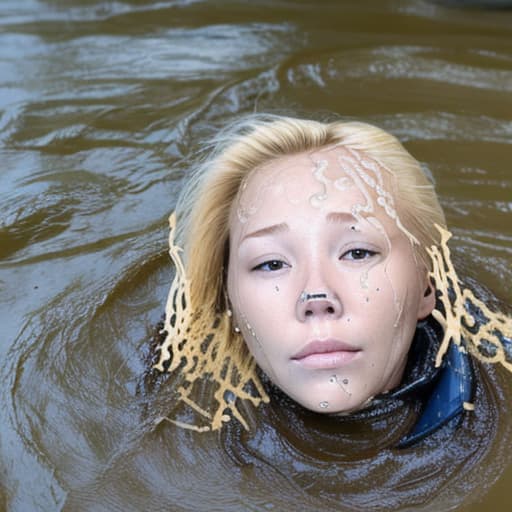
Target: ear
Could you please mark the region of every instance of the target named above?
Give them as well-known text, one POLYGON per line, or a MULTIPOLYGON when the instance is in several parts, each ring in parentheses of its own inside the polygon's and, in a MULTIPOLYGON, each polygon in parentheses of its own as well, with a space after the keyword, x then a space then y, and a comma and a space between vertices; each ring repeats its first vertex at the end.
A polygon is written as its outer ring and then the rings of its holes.
POLYGON ((424 293, 420 300, 418 307, 418 320, 422 320, 432 313, 436 303, 436 296, 435 289, 432 283, 426 277, 425 282, 424 293))

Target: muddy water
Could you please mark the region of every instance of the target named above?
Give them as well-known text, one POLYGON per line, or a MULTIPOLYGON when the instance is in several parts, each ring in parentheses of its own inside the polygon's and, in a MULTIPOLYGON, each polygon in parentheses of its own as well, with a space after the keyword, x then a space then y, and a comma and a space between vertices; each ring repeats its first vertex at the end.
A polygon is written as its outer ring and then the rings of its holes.
MULTIPOLYGON (((168 423, 153 424, 166 410, 166 397, 150 397, 139 392, 148 340, 162 312, 172 270, 166 255, 167 217, 174 205, 189 160, 202 140, 235 115, 256 110, 321 116, 331 112, 376 123, 394 133, 432 170, 455 239, 452 247, 460 267, 509 304, 512 298, 512 12, 450 9, 418 0, 237 2, 233 1, 151 0, 3 0, 0 7, 0 368, 2 383, 0 398, 0 511, 129 510, 343 510, 344 489, 333 490, 333 466, 318 463, 318 439, 302 435, 279 445, 279 420, 271 434, 263 426, 252 436, 234 431, 221 436, 177 431, 168 423), (284 455, 274 462, 271 455, 278 445, 284 455), (272 445, 253 448, 259 438, 272 445), (251 452, 250 461, 238 455, 251 452)), ((505 440, 487 451, 485 463, 468 487, 435 485, 427 495, 414 495, 416 474, 405 480, 402 498, 392 503, 379 496, 378 486, 367 492, 368 509, 390 502, 393 509, 510 511, 512 470, 507 469, 510 435, 503 421, 488 429, 505 440)), ((430 476, 439 478, 439 468, 432 467, 430 476)))

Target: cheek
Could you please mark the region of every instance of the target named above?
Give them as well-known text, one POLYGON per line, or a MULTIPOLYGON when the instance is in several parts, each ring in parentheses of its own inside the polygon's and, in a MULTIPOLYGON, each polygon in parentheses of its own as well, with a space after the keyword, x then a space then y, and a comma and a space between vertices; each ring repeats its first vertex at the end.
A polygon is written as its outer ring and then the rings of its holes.
POLYGON ((238 304, 240 313, 244 315, 258 332, 271 330, 284 321, 290 310, 290 294, 285 287, 270 281, 264 282, 258 282, 240 283, 238 288, 239 298, 238 304))
POLYGON ((345 316, 352 316, 356 315, 364 318, 369 325, 380 322, 384 319, 388 319, 394 317, 398 314, 399 308, 396 302, 397 293, 385 271, 375 268, 368 271, 360 271, 345 275, 340 288, 341 295, 345 316))
POLYGON ((409 274, 408 269, 404 268, 399 276, 393 273, 390 269, 371 280, 367 299, 368 315, 368 327, 373 333, 382 353, 387 353, 392 361, 400 361, 406 356, 417 325, 417 297, 418 289, 416 273, 409 274))
POLYGON ((403 347, 407 348, 414 332, 417 320, 410 305, 410 298, 406 288, 397 285, 396 281, 391 280, 389 275, 384 272, 370 272, 367 288, 358 293, 358 302, 356 306, 359 315, 358 320, 363 324, 357 323, 364 330, 366 338, 372 349, 386 358, 396 356, 396 351, 401 353, 403 347))
POLYGON ((272 280, 260 279, 255 279, 250 276, 240 276, 235 272, 228 272, 228 294, 234 312, 235 322, 240 328, 248 346, 253 354, 257 358, 259 352, 266 351, 275 345, 273 338, 279 330, 278 326, 283 324, 286 302, 283 298, 284 292, 283 288, 272 280))
POLYGON ((388 314, 394 313, 394 317, 401 316, 405 310, 409 310, 411 305, 416 302, 417 298, 419 283, 418 275, 415 267, 408 265, 398 265, 394 262, 390 262, 375 269, 370 272, 367 280, 365 289, 366 293, 365 301, 370 305, 374 303, 383 307, 387 310, 388 314))

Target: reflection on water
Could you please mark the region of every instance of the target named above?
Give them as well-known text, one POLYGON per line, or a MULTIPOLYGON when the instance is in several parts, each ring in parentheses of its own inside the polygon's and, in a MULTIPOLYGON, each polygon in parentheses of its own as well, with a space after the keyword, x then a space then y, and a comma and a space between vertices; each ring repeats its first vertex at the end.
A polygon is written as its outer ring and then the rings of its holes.
MULTIPOLYGON (((342 494, 332 487, 335 469, 315 456, 312 440, 278 428, 261 415, 251 435, 233 427, 220 437, 177 431, 164 421, 154 428, 153 421, 165 414, 172 392, 151 398, 138 393, 148 341, 162 311, 172 272, 166 254, 166 217, 173 207, 190 157, 201 141, 234 115, 258 109, 322 115, 333 112, 373 122, 398 135, 434 175, 454 236, 453 251, 462 269, 510 304, 512 275, 512 181, 509 166, 511 152, 512 12, 447 9, 422 0, 326 1, 319 5, 309 1, 260 2, 45 0, 5 0, 0 7, 0 191, 0 302, 2 306, 0 425, 0 510, 238 510, 341 509, 342 494), (282 446, 282 458, 270 457, 275 446, 282 446), (305 470, 317 460, 319 472, 305 470)), ((509 468, 489 492, 485 484, 467 498, 464 511, 509 510, 512 472, 509 468)), ((489 485, 506 461, 507 447, 482 454, 489 485)), ((510 436, 502 412, 497 435, 510 436)))

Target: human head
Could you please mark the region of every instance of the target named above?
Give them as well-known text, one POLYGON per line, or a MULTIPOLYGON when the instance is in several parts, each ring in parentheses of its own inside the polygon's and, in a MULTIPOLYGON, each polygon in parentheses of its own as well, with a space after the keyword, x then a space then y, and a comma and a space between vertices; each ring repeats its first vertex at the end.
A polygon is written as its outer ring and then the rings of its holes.
POLYGON ((340 146, 329 147, 282 157, 267 164, 251 174, 232 210, 230 224, 230 251, 227 286, 234 320, 256 362, 274 384, 300 404, 312 411, 338 413, 360 409, 374 396, 394 388, 400 383, 418 320, 426 318, 435 307, 435 296, 428 281, 427 269, 416 259, 413 248, 414 238, 397 220, 390 196, 386 196, 383 172, 372 159, 340 146), (375 182, 376 191, 373 199, 370 185, 375 182))
POLYGON ((255 114, 247 117, 232 125, 214 141, 214 148, 209 157, 198 169, 188 183, 177 206, 178 227, 175 239, 176 245, 183 248, 187 276, 191 283, 191 298, 199 304, 222 307, 224 292, 225 265, 228 256, 229 222, 231 209, 238 195, 241 185, 253 171, 277 158, 334 145, 338 145, 358 151, 370 157, 390 172, 391 180, 389 186, 400 220, 405 227, 418 241, 414 248, 420 260, 430 269, 431 264, 426 249, 439 243, 439 233, 434 225, 445 226, 445 219, 432 183, 423 171, 418 161, 411 156, 394 136, 375 126, 365 123, 349 121, 337 121, 328 123, 280 116, 255 114))
MULTIPOLYGON (((394 200, 397 216, 406 233, 412 235, 411 242, 419 263, 427 269, 431 267, 427 249, 439 243, 439 232, 435 226, 445 226, 445 221, 432 184, 423 172, 419 164, 392 135, 378 128, 364 123, 339 121, 328 123, 274 116, 255 115, 247 118, 233 126, 219 137, 211 155, 191 180, 178 205, 178 227, 175 244, 184 250, 184 270, 189 287, 189 310, 200 312, 204 325, 214 326, 216 317, 225 313, 229 308, 226 292, 226 278, 229 249, 230 218, 233 207, 238 200, 242 185, 254 172, 279 158, 333 146, 337 146, 367 156, 386 171, 386 189, 394 200)), ((246 347, 238 334, 226 328, 219 341, 225 354, 229 354, 239 368, 247 368, 251 360, 246 347)))

